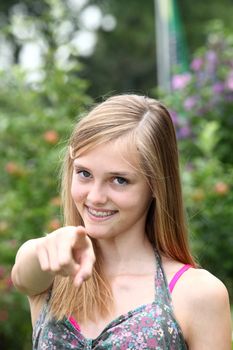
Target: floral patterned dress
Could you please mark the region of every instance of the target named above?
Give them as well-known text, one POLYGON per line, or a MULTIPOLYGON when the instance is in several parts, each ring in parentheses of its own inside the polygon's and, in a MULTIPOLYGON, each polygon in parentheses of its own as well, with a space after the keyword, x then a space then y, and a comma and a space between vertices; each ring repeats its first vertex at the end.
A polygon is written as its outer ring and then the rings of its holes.
POLYGON ((91 349, 98 350, 102 349, 109 350, 139 350, 144 349, 148 350, 152 349, 157 350, 187 350, 188 348, 185 342, 181 329, 174 316, 169 289, 161 261, 160 257, 156 252, 156 264, 157 266, 155 280, 155 299, 152 303, 143 305, 125 314, 118 317, 108 324, 98 337, 94 339, 86 338, 82 333, 80 329, 72 324, 68 318, 58 321, 46 318, 49 300, 45 305, 35 325, 33 333, 33 350, 72 350, 91 349))

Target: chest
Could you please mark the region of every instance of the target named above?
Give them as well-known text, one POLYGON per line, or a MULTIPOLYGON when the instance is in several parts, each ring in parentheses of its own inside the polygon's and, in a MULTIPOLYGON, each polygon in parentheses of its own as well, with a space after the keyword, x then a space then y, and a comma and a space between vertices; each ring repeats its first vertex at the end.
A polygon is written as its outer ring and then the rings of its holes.
POLYGON ((145 276, 122 276, 111 279, 111 286, 114 304, 111 314, 104 318, 97 314, 95 321, 89 321, 85 323, 79 324, 83 334, 88 338, 95 338, 114 320, 118 318, 123 315, 126 315, 128 312, 133 311, 139 307, 146 304, 151 304, 155 299, 155 285, 154 274, 149 274, 145 276))
MULTIPOLYGON (((125 349, 177 349, 182 350, 187 348, 182 335, 172 315, 169 310, 169 306, 161 303, 154 303, 142 306, 112 321, 106 326, 104 330, 99 332, 99 334, 87 337, 82 330, 77 332, 65 321, 58 322, 54 319, 44 323, 41 328, 36 329, 34 340, 34 345, 33 349, 39 350, 56 348, 69 350, 74 348, 78 350, 85 349, 125 349)), ((97 326, 93 323, 93 327, 97 326)))

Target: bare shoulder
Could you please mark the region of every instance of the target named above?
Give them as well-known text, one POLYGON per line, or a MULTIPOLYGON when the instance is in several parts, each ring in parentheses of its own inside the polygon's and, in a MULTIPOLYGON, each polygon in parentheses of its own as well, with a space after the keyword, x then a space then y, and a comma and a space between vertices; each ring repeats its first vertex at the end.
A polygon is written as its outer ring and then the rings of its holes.
POLYGON ((192 301, 197 307, 197 303, 203 304, 211 307, 216 307, 218 303, 223 303, 229 301, 228 293, 226 288, 222 281, 209 272, 203 269, 196 269, 192 268, 188 270, 185 277, 186 281, 187 290, 188 292, 187 297, 189 297, 189 301, 192 301), (214 304, 213 302, 214 299, 214 304))
POLYGON ((192 268, 187 271, 183 277, 183 281, 180 282, 180 292, 188 310, 193 319, 193 313, 200 321, 206 317, 207 317, 211 320, 216 314, 221 315, 224 310, 230 310, 229 303, 229 297, 227 289, 222 281, 209 272, 203 269, 198 269, 192 268))
MULTIPOLYGON (((173 292, 176 296, 186 300, 195 304, 200 303, 211 302, 212 298, 221 301, 228 300, 228 293, 226 288, 222 281, 206 270, 199 268, 190 268, 185 272, 179 280, 173 292)), ((169 283, 171 281, 175 274, 181 268, 184 266, 182 263, 173 260, 164 256, 162 257, 164 269, 169 283)))
POLYGON ((183 296, 187 306, 186 321, 189 326, 186 331, 186 335, 190 349, 225 349, 231 349, 231 323, 229 297, 225 285, 217 278, 208 271, 201 269, 190 269, 187 273, 184 279, 185 285, 184 283, 183 296))
MULTIPOLYGON (((172 293, 172 300, 175 316, 182 329, 184 336, 190 350, 231 350, 231 321, 229 297, 225 285, 211 273, 203 269, 193 268, 189 268, 178 281, 172 293)), ((176 261, 163 257, 163 263, 168 282, 170 282, 174 274, 184 265, 176 261)))

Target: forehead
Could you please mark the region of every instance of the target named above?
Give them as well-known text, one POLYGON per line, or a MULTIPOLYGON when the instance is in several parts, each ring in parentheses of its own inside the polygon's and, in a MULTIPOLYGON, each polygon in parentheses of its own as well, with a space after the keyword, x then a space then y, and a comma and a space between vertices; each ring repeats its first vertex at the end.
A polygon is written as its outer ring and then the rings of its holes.
POLYGON ((79 153, 75 158, 74 163, 78 163, 82 162, 84 163, 88 162, 88 163, 101 165, 105 168, 110 167, 108 168, 113 168, 119 166, 126 168, 132 168, 138 171, 139 167, 139 153, 136 147, 132 142, 128 142, 125 138, 123 138, 110 141, 106 142, 96 146, 94 146, 89 149, 82 152, 82 148, 79 153))

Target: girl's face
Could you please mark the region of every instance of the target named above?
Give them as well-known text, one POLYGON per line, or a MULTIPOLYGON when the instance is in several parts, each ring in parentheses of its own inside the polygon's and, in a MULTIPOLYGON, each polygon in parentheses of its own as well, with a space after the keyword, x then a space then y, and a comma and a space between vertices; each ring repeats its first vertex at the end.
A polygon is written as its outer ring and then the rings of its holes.
POLYGON ((101 239, 110 239, 119 235, 134 234, 144 235, 146 217, 152 198, 151 192, 144 176, 137 171, 138 157, 135 152, 130 154, 127 150, 123 150, 122 144, 113 141, 97 146, 82 154, 74 160, 74 165, 71 189, 72 197, 81 216, 88 233, 92 238, 101 239))

